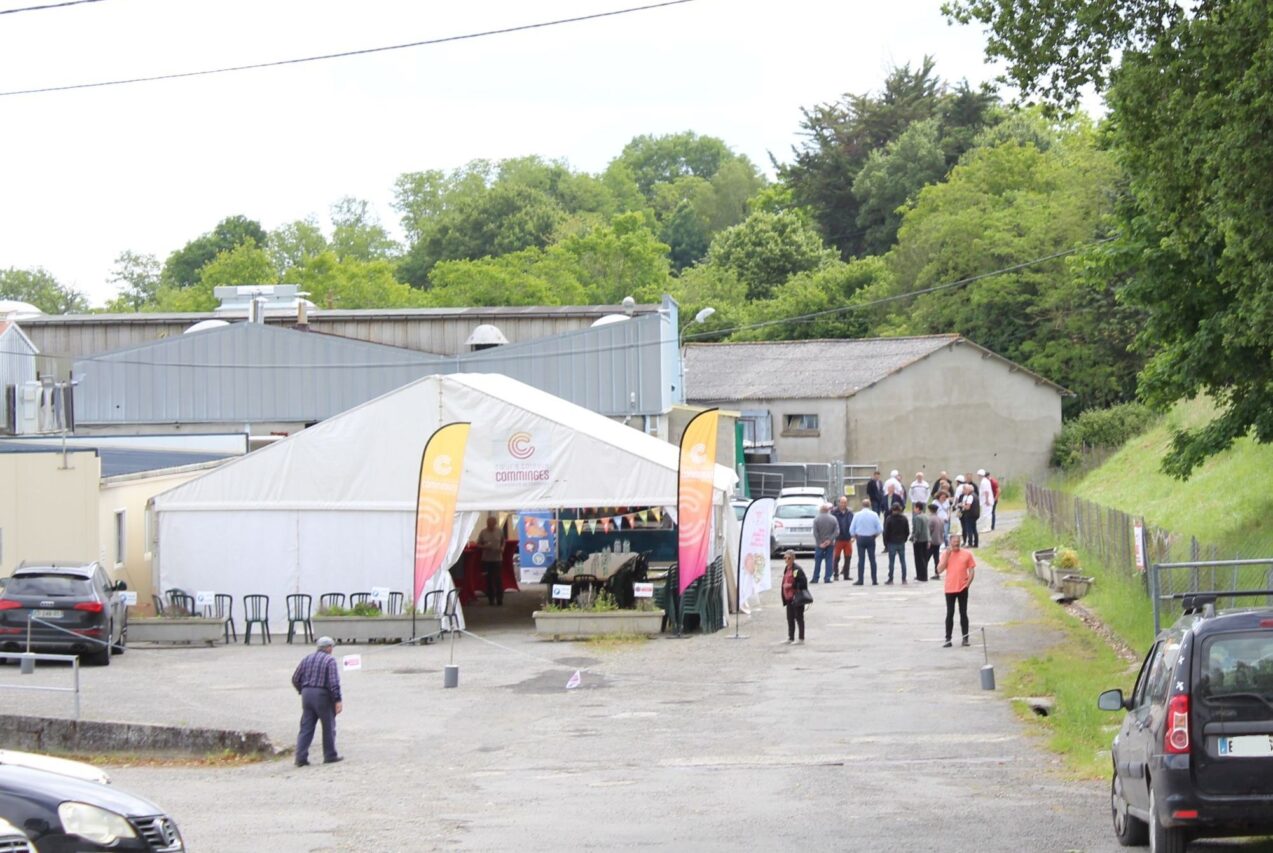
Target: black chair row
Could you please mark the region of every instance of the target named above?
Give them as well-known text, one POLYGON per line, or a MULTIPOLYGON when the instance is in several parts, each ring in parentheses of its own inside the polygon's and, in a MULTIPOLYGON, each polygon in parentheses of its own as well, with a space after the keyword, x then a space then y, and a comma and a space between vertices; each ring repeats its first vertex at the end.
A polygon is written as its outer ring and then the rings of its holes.
MULTIPOLYGON (((405 611, 405 593, 395 591, 389 593, 387 605, 384 610, 386 615, 402 615, 405 611)), ((332 608, 344 608, 346 604, 346 595, 342 593, 327 593, 321 595, 319 599, 319 607, 320 611, 332 608)), ((348 595, 348 607, 352 608, 361 604, 371 604, 373 594, 369 592, 356 592, 348 595)))
MULTIPOLYGON (((214 604, 199 611, 194 596, 181 589, 168 589, 163 597, 151 595, 156 615, 164 616, 192 616, 218 619, 225 624, 225 642, 238 641, 237 627, 233 615, 234 599, 230 594, 218 593, 214 595, 214 604)), ((310 594, 288 594, 285 601, 288 625, 287 642, 292 644, 298 633, 298 625, 306 642, 315 642, 312 624, 313 598, 310 594)), ((269 624, 270 597, 262 594, 244 595, 245 644, 250 644, 253 624, 259 625, 259 635, 264 642, 272 642, 269 624)), ((390 592, 386 610, 387 615, 399 615, 404 612, 405 594, 401 592, 390 592)), ((320 596, 320 610, 332 607, 345 607, 345 593, 327 593, 320 596)), ((350 607, 371 602, 372 592, 356 592, 348 597, 350 607)))

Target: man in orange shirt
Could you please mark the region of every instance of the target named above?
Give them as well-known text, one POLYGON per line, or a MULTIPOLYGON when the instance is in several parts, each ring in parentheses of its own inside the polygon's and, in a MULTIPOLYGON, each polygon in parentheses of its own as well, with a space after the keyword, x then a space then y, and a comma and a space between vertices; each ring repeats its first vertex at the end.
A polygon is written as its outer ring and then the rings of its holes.
POLYGON ((946 601, 945 640, 943 647, 951 647, 954 611, 957 602, 959 609, 962 634, 961 646, 969 646, 969 621, 967 613, 968 591, 975 575, 975 561, 971 552, 961 547, 961 535, 953 531, 949 536, 949 546, 940 558, 936 574, 939 579, 945 573, 945 582, 944 589, 946 601))

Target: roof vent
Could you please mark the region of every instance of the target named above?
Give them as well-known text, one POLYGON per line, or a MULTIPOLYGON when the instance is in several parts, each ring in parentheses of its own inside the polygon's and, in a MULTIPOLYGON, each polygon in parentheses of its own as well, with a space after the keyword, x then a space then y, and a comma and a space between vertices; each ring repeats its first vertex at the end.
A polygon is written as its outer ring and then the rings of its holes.
POLYGON ((186 334, 204 331, 210 329, 222 327, 229 325, 228 321, 215 319, 207 319, 194 324, 182 333, 186 334))
POLYGON ((0 319, 19 320, 44 316, 44 312, 30 303, 14 300, 0 299, 0 319))
POLYGON ((491 348, 508 343, 507 339, 497 326, 490 324, 481 324, 475 328, 468 338, 465 343, 473 352, 491 348))
POLYGON ((590 325, 593 327, 604 326, 630 320, 630 316, 623 314, 608 314, 599 318, 590 325))

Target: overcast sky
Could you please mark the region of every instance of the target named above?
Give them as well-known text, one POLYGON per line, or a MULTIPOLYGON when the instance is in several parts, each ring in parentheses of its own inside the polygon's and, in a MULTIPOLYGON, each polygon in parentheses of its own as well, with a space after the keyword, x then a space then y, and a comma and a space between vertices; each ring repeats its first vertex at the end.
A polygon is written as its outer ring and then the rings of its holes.
MULTIPOLYGON (((696 0, 687 4, 587 22, 373 55, 222 75, 68 92, 0 97, 0 268, 42 266, 101 305, 117 289, 107 282, 115 257, 124 249, 164 256, 231 214, 245 214, 269 228, 314 214, 326 228, 330 203, 347 195, 370 200, 383 222, 398 234, 390 193, 395 176, 407 171, 456 168, 475 158, 497 159, 534 154, 568 160, 577 170, 600 171, 634 135, 690 131, 717 136, 768 170, 769 151, 785 162, 797 140, 800 107, 834 99, 844 92, 877 89, 888 67, 935 55, 942 77, 980 82, 997 73, 984 63, 980 29, 947 25, 937 0, 879 2, 696 0)), ((459 3, 359 0, 107 0, 65 8, 0 16, 0 91, 196 70, 430 39, 641 5, 639 0, 469 0, 459 3)), ((1 10, 50 0, 0 0, 1 10)))

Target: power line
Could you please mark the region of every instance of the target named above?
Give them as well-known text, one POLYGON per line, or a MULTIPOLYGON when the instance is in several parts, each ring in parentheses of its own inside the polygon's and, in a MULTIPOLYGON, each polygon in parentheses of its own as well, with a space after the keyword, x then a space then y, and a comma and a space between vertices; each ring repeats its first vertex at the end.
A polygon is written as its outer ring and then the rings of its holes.
POLYGON ((64 2, 60 2, 31 6, 7 9, 0 9, 0 15, 5 15, 59 8, 85 4, 103 2, 103 0, 64 0, 64 2))
MULTIPOLYGON (((112 365, 132 365, 159 368, 190 368, 235 370, 268 369, 311 369, 334 368, 357 369, 394 368, 425 368, 440 367, 447 363, 474 365, 486 360, 494 361, 505 357, 497 346, 493 349, 455 355, 446 355, 416 351, 425 361, 365 362, 361 363, 251 364, 228 365, 220 363, 180 362, 155 362, 113 357, 109 354, 80 356, 39 353, 34 357, 55 360, 112 365)), ((923 295, 950 290, 993 277, 1006 274, 1077 253, 1091 247, 1110 242, 1116 238, 1108 237, 1081 244, 1068 249, 983 273, 930 287, 824 310, 727 328, 682 335, 680 339, 686 342, 769 326, 803 322, 814 319, 873 307, 923 295)), ((618 351, 630 351, 646 346, 662 346, 667 343, 661 339, 575 349, 564 349, 560 352, 538 354, 536 358, 558 358, 618 351)), ((30 355, 20 351, 0 351, 0 354, 30 355)))
MULTIPOLYGON (((196 77, 367 55, 533 30, 612 17, 694 2, 694 0, 667 0, 657 3, 573 17, 399 44, 281 60, 149 76, 0 92, 0 97, 46 93, 116 86, 137 83, 196 77)), ((76 2, 98 2, 101 0, 76 0, 76 2)))

